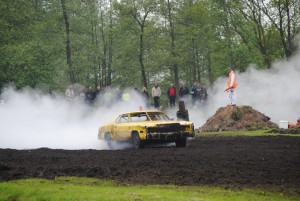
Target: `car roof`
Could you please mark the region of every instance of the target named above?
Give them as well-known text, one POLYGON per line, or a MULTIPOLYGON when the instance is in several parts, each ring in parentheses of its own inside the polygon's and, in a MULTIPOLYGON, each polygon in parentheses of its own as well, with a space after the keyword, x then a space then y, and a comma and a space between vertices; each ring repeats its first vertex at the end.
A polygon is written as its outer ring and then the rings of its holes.
POLYGON ((165 113, 163 111, 155 110, 143 110, 141 111, 134 111, 122 113, 123 114, 139 113, 153 113, 151 112, 160 113, 165 113))

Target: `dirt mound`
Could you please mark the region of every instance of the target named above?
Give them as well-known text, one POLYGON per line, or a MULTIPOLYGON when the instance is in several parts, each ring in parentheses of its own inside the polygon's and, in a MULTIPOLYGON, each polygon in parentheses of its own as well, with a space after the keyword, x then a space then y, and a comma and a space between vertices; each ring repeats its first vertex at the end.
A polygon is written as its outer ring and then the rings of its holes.
POLYGON ((278 125, 270 121, 270 118, 261 113, 249 106, 228 106, 219 108, 215 114, 210 118, 207 121, 199 130, 201 132, 214 132, 223 131, 244 130, 254 130, 274 128, 278 128, 278 125))

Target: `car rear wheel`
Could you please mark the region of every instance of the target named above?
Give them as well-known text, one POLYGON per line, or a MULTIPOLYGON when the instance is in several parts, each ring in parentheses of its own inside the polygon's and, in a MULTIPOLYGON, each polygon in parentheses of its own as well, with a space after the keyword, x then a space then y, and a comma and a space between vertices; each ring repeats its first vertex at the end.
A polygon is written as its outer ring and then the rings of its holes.
POLYGON ((109 133, 106 133, 105 136, 105 140, 107 143, 108 147, 110 150, 114 148, 113 144, 113 140, 111 138, 109 133))
POLYGON ((185 137, 180 139, 179 139, 175 141, 176 147, 186 147, 187 143, 187 138, 185 137))
POLYGON ((137 132, 133 132, 132 135, 132 139, 134 148, 136 149, 140 149, 144 147, 144 143, 140 138, 138 133, 137 132))

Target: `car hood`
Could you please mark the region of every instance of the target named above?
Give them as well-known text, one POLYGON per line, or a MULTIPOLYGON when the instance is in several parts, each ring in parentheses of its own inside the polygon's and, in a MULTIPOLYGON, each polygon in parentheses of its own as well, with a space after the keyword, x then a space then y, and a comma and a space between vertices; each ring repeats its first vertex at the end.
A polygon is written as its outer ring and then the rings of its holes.
MULTIPOLYGON (((122 124, 117 124, 120 125, 124 125, 131 126, 129 125, 136 126, 149 127, 153 127, 161 125, 169 125, 174 124, 174 125, 178 124, 183 125, 189 125, 193 123, 189 121, 181 121, 167 120, 165 121, 159 120, 157 121, 150 121, 134 122, 130 122, 122 124)), ((115 123, 109 123, 111 124, 106 124, 101 126, 100 128, 113 125, 115 123)))
POLYGON ((188 125, 192 123, 193 122, 185 121, 148 121, 144 122, 131 122, 127 124, 134 124, 136 125, 149 127, 154 126, 163 125, 167 124, 168 125, 173 124, 188 125))

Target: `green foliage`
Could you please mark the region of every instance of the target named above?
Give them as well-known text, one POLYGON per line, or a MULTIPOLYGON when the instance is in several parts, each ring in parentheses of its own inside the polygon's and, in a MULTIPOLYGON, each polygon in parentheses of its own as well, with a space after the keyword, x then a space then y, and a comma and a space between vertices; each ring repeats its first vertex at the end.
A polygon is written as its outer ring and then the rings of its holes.
POLYGON ((235 107, 233 113, 232 114, 232 118, 236 121, 240 120, 243 116, 243 112, 242 111, 239 107, 235 107))
MULTIPOLYGON (((179 81, 191 84, 196 81, 206 85, 212 84, 219 76, 223 76, 227 66, 233 65, 241 72, 245 71, 250 64, 255 64, 259 68, 268 68, 272 61, 283 58, 291 51, 296 51, 294 47, 281 43, 288 40, 287 35, 282 35, 276 23, 271 23, 270 19, 262 23, 256 19, 261 15, 268 19, 263 11, 261 2, 256 7, 246 7, 247 0, 237 1, 213 1, 209 0, 183 1, 171 1, 171 12, 174 31, 174 37, 175 47, 172 47, 170 40, 170 25, 168 19, 167 1, 163 0, 131 1, 113 1, 97 0, 85 1, 75 0, 66 2, 66 10, 70 24, 70 32, 71 66, 75 74, 76 81, 86 86, 117 86, 126 87, 131 86, 135 83, 142 86, 143 80, 139 58, 140 48, 141 25, 145 12, 150 9, 143 27, 143 61, 146 78, 149 88, 156 82, 160 83, 165 88, 171 83, 175 82, 173 65, 177 64, 179 81)), ((66 59, 66 33, 61 2, 56 0, 25 1, 19 0, 12 1, 0 0, 0 89, 7 84, 14 83, 18 89, 25 86, 35 87, 43 84, 63 91, 70 83, 69 68, 66 59)), ((283 19, 286 30, 292 30, 291 39, 299 32, 299 13, 295 12, 300 7, 294 0, 287 4, 294 15, 290 24, 286 23, 287 15, 283 19)), ((275 22, 279 21, 280 16, 276 12, 278 4, 272 0, 267 6, 275 22)))
POLYGON ((296 137, 300 137, 300 134, 284 134, 272 133, 272 129, 260 130, 255 130, 255 129, 252 131, 231 131, 213 132, 206 132, 196 133, 196 136, 201 137, 201 136, 205 137, 210 136, 234 136, 232 137, 241 136, 250 136, 248 137, 255 136, 270 136, 268 137, 277 136, 287 136, 285 137, 291 136, 296 137))

